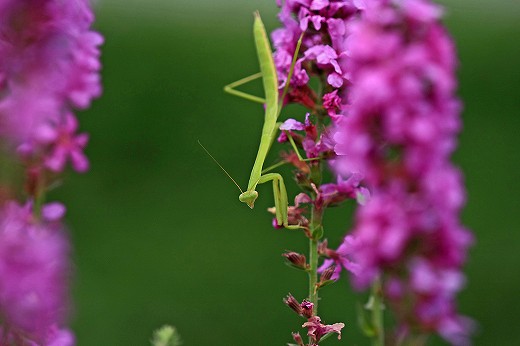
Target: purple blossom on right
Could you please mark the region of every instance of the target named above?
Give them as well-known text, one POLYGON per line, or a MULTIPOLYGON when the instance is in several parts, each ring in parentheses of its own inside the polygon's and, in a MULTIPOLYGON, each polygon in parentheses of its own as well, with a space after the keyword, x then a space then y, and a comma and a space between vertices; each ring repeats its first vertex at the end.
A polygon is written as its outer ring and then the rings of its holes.
POLYGON ((348 106, 337 126, 335 136, 335 151, 339 156, 334 166, 338 174, 347 176, 354 172, 364 175, 364 184, 370 189, 371 199, 357 210, 353 232, 355 240, 352 256, 359 269, 353 278, 356 288, 366 288, 378 277, 382 279, 385 298, 397 318, 400 336, 407 337, 429 333, 438 333, 451 344, 460 345, 468 344, 473 323, 457 313, 455 295, 464 285, 464 276, 461 272, 468 248, 473 242, 472 234, 460 224, 459 215, 465 201, 465 193, 461 173, 449 160, 456 145, 456 136, 462 126, 459 116, 461 105, 455 96, 456 86, 455 69, 457 61, 453 43, 440 22, 443 9, 427 0, 365 0, 361 15, 347 25, 346 57, 340 66, 351 82, 347 91, 348 106))

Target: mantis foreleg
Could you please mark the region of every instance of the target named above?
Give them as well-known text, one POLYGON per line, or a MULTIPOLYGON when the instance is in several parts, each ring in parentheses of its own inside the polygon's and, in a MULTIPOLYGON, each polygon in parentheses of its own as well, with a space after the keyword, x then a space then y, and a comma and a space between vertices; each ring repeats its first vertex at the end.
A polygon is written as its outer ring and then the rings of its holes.
POLYGON ((295 229, 293 230, 304 228, 303 226, 299 225, 288 225, 288 202, 287 193, 283 178, 280 174, 276 173, 267 173, 269 174, 262 175, 259 180, 259 184, 267 182, 273 180, 273 189, 275 206, 277 223, 279 226, 283 226, 288 229, 295 229))

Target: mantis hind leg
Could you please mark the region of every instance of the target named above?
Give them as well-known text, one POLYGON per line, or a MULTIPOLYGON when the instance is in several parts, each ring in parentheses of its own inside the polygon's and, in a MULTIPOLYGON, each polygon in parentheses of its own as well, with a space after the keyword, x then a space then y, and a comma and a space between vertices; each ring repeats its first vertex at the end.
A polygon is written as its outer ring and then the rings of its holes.
POLYGON ((269 173, 264 175, 260 177, 259 183, 263 183, 272 180, 273 184, 273 189, 277 223, 278 225, 282 225, 286 228, 295 230, 305 228, 300 225, 289 225, 288 220, 288 200, 286 188, 284 183, 283 178, 280 174, 276 173, 269 173))
POLYGON ((263 98, 243 92, 235 89, 237 87, 248 83, 252 81, 262 77, 261 71, 258 73, 254 74, 224 86, 224 91, 235 96, 237 96, 253 102, 264 104, 266 103, 265 97, 263 98))

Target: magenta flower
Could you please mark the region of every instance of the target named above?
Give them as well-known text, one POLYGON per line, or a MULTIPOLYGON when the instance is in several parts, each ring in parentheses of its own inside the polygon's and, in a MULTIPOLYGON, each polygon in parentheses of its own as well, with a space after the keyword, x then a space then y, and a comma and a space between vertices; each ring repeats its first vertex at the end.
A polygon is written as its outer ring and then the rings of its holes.
MULTIPOLYGON (((99 48, 103 40, 101 36, 90 30, 94 17, 88 0, 0 0, 0 138, 8 151, 16 152, 25 165, 26 173, 25 188, 30 197, 39 201, 43 199, 46 190, 56 175, 48 172, 61 173, 69 161, 77 172, 85 172, 89 165, 83 151, 88 141, 88 135, 75 133, 79 126, 72 109, 86 109, 93 99, 101 94, 99 48)), ((67 284, 69 272, 68 255, 69 246, 60 220, 65 212, 65 207, 58 203, 49 203, 33 210, 31 201, 22 206, 14 202, 2 201, 0 207, 0 343, 35 346, 71 346, 75 343, 73 334, 62 327, 67 310, 67 284)))
POLYGON ((321 323, 320 317, 316 316, 312 316, 308 321, 302 325, 303 328, 307 328, 308 332, 307 333, 312 339, 313 342, 317 344, 325 335, 329 334, 334 333, 338 334, 338 339, 341 339, 341 331, 345 325, 344 323, 335 323, 331 325, 325 325, 321 323))
POLYGON ((321 244, 320 254, 328 258, 323 263, 317 271, 321 273, 333 265, 335 265, 334 272, 331 278, 332 280, 336 280, 339 278, 342 268, 350 272, 355 275, 360 275, 360 268, 358 264, 353 261, 355 240, 351 235, 346 235, 343 242, 335 251, 328 248, 326 241, 321 244))
POLYGON ((66 113, 60 124, 46 124, 37 128, 31 141, 23 144, 18 147, 18 154, 28 162, 32 160, 37 161, 41 160, 44 168, 48 169, 54 172, 58 173, 63 171, 67 162, 70 161, 73 167, 76 171, 81 173, 87 171, 89 167, 89 162, 83 151, 87 144, 89 137, 87 133, 76 134, 78 127, 78 122, 75 116, 71 113, 66 113))
MULTIPOLYGON (((0 211, 0 318, 3 322, 2 333, 7 333, 15 340, 21 339, 47 345, 53 339, 65 339, 64 335, 55 328, 63 322, 64 315, 67 311, 67 278, 69 273, 68 258, 68 242, 64 237, 60 223, 54 218, 60 213, 58 205, 50 205, 44 214, 51 215, 51 220, 44 219, 39 221, 33 219, 31 205, 20 206, 13 202, 9 202, 0 211)), ((60 342, 55 345, 71 345, 71 343, 60 342)))
MULTIPOLYGON (((331 325, 325 325, 321 323, 321 318, 315 314, 314 308, 314 304, 307 300, 303 300, 301 304, 290 294, 282 301, 297 314, 307 319, 307 321, 301 326, 307 329, 307 333, 312 343, 308 346, 317 345, 322 338, 329 334, 335 333, 338 334, 338 339, 341 339, 341 330, 345 327, 344 323, 335 323, 331 325)), ((303 345, 303 341, 298 333, 293 333, 293 338, 299 345, 303 345)))
POLYGON ((334 156, 334 146, 335 142, 332 138, 331 132, 325 129, 323 131, 318 138, 318 130, 315 125, 311 122, 309 113, 306 113, 305 123, 302 123, 292 118, 288 119, 280 125, 281 134, 278 138, 278 142, 282 143, 288 141, 288 135, 292 136, 295 141, 298 142, 305 151, 307 158, 315 158, 324 153, 327 157, 334 156), (305 136, 302 136, 293 132, 294 131, 305 131, 305 136))
POLYGON ((459 215, 465 199, 461 174, 448 160, 455 147, 457 133, 460 127, 459 111, 461 105, 454 95, 456 86, 455 73, 456 59, 452 42, 440 24, 441 8, 425 0, 382 1, 365 1, 363 15, 348 26, 349 37, 347 43, 348 63, 341 66, 350 78, 351 84, 348 91, 348 111, 338 124, 335 151, 339 155, 334 167, 341 174, 362 173, 372 194, 370 201, 358 209, 353 234, 356 240, 352 251, 353 259, 359 266, 358 275, 353 277, 355 285, 360 288, 367 287, 377 276, 382 278, 386 295, 397 316, 401 329, 413 333, 437 332, 452 344, 464 344, 470 331, 466 318, 459 316, 456 311, 455 294, 463 287, 464 279, 461 268, 472 240, 471 234, 460 224, 459 215))
MULTIPOLYGON (((88 0, 66 1, 51 0, 47 1, 35 1, 3 0, 0 4, 0 108, 0 136, 7 138, 15 145, 36 145, 42 129, 60 125, 67 120, 72 107, 84 109, 89 106, 92 99, 99 96, 101 92, 99 73, 100 66, 98 46, 102 43, 102 37, 89 29, 94 18, 88 0)), ((77 155, 78 150, 69 150, 68 154, 74 156, 75 168, 80 171, 87 169, 86 161, 77 155)), ((47 164, 61 171, 61 159, 56 158, 63 154, 53 153, 55 161, 47 164)))
POLYGON ((361 205, 365 205, 370 198, 370 193, 368 189, 361 185, 363 177, 360 173, 355 173, 345 180, 340 176, 337 177, 337 183, 332 183, 324 184, 319 187, 316 200, 319 200, 322 206, 337 205, 347 199, 354 199, 361 205))
POLYGON ((275 49, 274 59, 280 81, 279 86, 284 88, 298 39, 303 31, 305 33, 300 51, 300 56, 295 65, 294 74, 290 82, 291 88, 285 101, 299 103, 314 111, 318 111, 318 103, 317 96, 308 85, 311 76, 316 75, 325 80, 323 99, 323 105, 329 116, 336 121, 341 117, 341 112, 346 107, 346 103, 338 93, 339 90, 343 91, 348 82, 348 75, 341 65, 347 54, 345 44, 347 32, 346 28, 348 20, 360 11, 359 1, 347 0, 312 0, 307 1, 289 0, 278 4, 281 8, 279 17, 283 27, 272 32, 272 38, 275 49))
POLYGON ((40 145, 46 145, 48 148, 44 157, 44 163, 46 167, 55 172, 61 172, 64 168, 67 160, 70 160, 74 169, 79 172, 85 172, 89 167, 89 163, 83 151, 88 141, 88 133, 76 134, 78 123, 76 118, 71 113, 65 114, 64 122, 55 127, 49 126, 45 129, 40 128, 39 134, 43 134, 37 139, 40 145))

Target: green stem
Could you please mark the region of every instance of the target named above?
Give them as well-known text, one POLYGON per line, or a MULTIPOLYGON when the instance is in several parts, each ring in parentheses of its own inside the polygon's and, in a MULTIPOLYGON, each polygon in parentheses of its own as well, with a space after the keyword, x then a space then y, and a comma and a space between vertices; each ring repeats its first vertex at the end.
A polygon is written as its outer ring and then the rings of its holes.
MULTIPOLYGON (((318 253, 318 241, 323 235, 323 229, 322 222, 323 212, 321 208, 317 208, 313 204, 311 212, 311 217, 310 228, 311 236, 309 242, 309 262, 310 267, 309 274, 309 299, 314 305, 313 312, 314 310, 314 315, 317 315, 318 307, 318 299, 317 285, 318 275, 317 273, 319 256, 318 253)), ((321 166, 319 162, 316 166, 311 166, 311 179, 317 185, 321 183, 321 166)))
POLYGON ((372 345, 377 346, 384 346, 384 329, 383 310, 382 291, 382 287, 380 278, 377 278, 372 287, 372 295, 371 299, 372 305, 372 324, 375 330, 372 345))
MULTIPOLYGON (((317 286, 318 280, 318 262, 319 258, 318 251, 318 241, 323 235, 323 228, 322 223, 323 211, 319 208, 313 205, 311 211, 311 215, 310 230, 311 236, 309 240, 309 300, 313 305, 313 315, 318 315, 318 303, 319 299, 317 286)), ((311 166, 311 180, 318 185, 321 183, 321 166, 319 161, 318 164, 311 166)), ((313 343, 312 337, 309 335, 309 344, 313 343)))
POLYGON ((310 302, 314 304, 313 312, 315 316, 317 314, 318 306, 318 293, 316 289, 317 281, 318 254, 317 247, 317 243, 318 243, 316 239, 309 239, 309 256, 310 260, 309 283, 309 298, 310 302))
MULTIPOLYGON (((319 254, 318 253, 318 240, 323 232, 321 223, 322 221, 322 215, 313 205, 311 215, 311 221, 310 225, 311 237, 309 241, 309 263, 310 267, 309 272, 309 300, 313 305, 313 315, 318 315, 318 301, 319 299, 317 287, 318 273, 317 274, 319 254)), ((309 336, 309 345, 313 344, 312 336, 309 336)))

